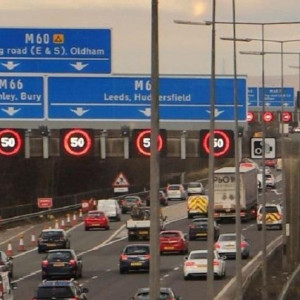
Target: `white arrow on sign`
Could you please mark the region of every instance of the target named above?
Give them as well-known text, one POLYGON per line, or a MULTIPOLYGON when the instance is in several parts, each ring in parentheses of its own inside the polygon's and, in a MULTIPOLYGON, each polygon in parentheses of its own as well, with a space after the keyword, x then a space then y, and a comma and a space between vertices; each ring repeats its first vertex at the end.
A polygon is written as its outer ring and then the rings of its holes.
POLYGON ((16 109, 13 107, 9 107, 6 109, 2 108, 2 111, 6 112, 8 115, 12 116, 16 113, 22 109, 18 108, 20 109, 16 109))
POLYGON ((81 62, 77 62, 74 64, 70 64, 71 66, 75 68, 75 69, 79 71, 83 70, 87 65, 88 67, 88 64, 84 64, 81 62))
POLYGON ((13 70, 15 67, 19 65, 19 63, 16 63, 16 64, 12 61, 8 61, 7 63, 3 63, 1 64, 9 70, 13 70))
POLYGON ((142 113, 147 117, 150 117, 151 115, 151 108, 146 108, 143 110, 138 110, 142 113))
POLYGON ((271 104, 268 102, 265 103, 266 106, 270 106, 271 104))
POLYGON ((81 107, 77 107, 76 109, 72 109, 70 110, 76 114, 76 115, 81 116, 85 114, 85 113, 89 111, 89 109, 85 110, 81 107))
MULTIPOLYGON (((218 108, 215 108, 214 111, 215 117, 217 117, 223 113, 225 111, 223 110, 224 111, 219 111, 218 108)), ((209 110, 206 110, 210 115, 211 111, 209 110)))

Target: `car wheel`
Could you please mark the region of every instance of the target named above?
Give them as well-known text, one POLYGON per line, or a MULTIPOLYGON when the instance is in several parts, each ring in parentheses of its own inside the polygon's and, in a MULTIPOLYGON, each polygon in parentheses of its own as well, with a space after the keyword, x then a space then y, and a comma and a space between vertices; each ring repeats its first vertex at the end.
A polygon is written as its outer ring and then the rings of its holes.
POLYGON ((9 273, 9 278, 12 279, 13 277, 13 267, 9 273))
POLYGON ((185 276, 184 275, 184 280, 188 280, 189 279, 189 275, 185 276))
POLYGON ((246 255, 242 255, 242 259, 245 259, 249 258, 249 253, 244 254, 246 255))
POLYGON ((39 246, 38 248, 38 253, 42 253, 43 252, 41 248, 39 246))
POLYGON ((121 212, 123 213, 121 214, 126 214, 126 210, 124 209, 123 208, 121 212))
POLYGON ((194 237, 190 235, 189 234, 189 239, 190 241, 195 240, 195 237, 194 237))
POLYGON ((279 230, 282 230, 282 225, 279 225, 279 230))
POLYGON ((128 271, 124 268, 120 268, 119 271, 120 274, 124 274, 128 271))
POLYGON ((187 216, 189 220, 190 218, 191 220, 192 216, 189 212, 187 216))
POLYGON ((89 227, 85 227, 85 231, 88 231, 89 229, 89 227))
POLYGON ((42 280, 43 280, 47 279, 47 275, 42 275, 42 280))
POLYGON ((257 225, 257 230, 260 231, 262 230, 262 225, 258 224, 260 225, 257 225))
POLYGON ((104 229, 107 230, 111 229, 110 228, 110 226, 108 226, 104 229))

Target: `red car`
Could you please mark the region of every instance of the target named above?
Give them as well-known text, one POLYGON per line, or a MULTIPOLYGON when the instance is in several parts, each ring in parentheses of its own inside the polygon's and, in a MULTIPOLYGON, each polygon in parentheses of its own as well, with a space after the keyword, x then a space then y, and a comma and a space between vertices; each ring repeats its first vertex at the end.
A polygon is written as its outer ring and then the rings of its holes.
POLYGON ((269 166, 270 167, 275 168, 276 164, 276 163, 275 159, 266 159, 265 162, 265 166, 269 166))
POLYGON ((178 230, 168 230, 164 231, 160 231, 160 253, 173 252, 179 252, 183 254, 189 253, 188 252, 188 242, 187 235, 183 234, 183 232, 178 230))
POLYGON ((104 228, 105 230, 109 230, 110 226, 109 218, 107 217, 103 211, 95 210, 91 211, 89 211, 87 216, 84 221, 85 225, 85 230, 89 230, 91 228, 104 228))

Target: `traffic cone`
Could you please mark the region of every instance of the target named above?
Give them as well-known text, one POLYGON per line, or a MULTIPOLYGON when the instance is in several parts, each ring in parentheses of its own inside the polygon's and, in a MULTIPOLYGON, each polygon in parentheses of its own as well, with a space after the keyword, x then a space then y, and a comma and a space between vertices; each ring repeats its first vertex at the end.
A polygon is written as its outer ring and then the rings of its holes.
POLYGON ((65 223, 64 219, 61 219, 61 223, 60 228, 64 230, 65 228, 65 223))
POLYGON ((59 229, 59 223, 57 219, 55 221, 55 229, 59 229))
POLYGON ((31 237, 31 246, 36 246, 36 239, 35 234, 32 234, 31 237))
POLYGON ((81 221, 83 217, 82 210, 83 209, 79 209, 79 218, 81 221))
POLYGON ((75 226, 77 223, 77 217, 76 212, 73 213, 72 222, 72 226, 75 226))
POLYGON ((8 257, 12 257, 13 255, 13 251, 11 242, 8 242, 8 244, 6 254, 8 257))
POLYGON ((24 239, 22 235, 21 234, 19 241, 18 251, 25 251, 24 239))
POLYGON ((67 214, 67 218, 66 225, 67 227, 71 227, 71 223, 70 214, 67 214))

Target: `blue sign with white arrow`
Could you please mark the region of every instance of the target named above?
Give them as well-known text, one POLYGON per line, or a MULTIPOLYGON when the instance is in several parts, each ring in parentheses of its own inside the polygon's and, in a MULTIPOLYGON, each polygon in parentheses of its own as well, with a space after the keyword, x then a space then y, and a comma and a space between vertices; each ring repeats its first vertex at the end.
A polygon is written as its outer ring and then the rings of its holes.
POLYGON ((44 28, 40 29, 30 28, 0 28, 0 38, 1 42, 0 49, 0 72, 11 72, 18 73, 22 72, 39 73, 75 73, 79 74, 92 73, 102 73, 107 74, 111 72, 111 29, 66 29, 54 28, 48 29, 44 28))
POLYGON ((0 120, 21 120, 25 119, 27 120, 44 119, 44 100, 43 77, 20 77, 0 76, 0 120))
MULTIPOLYGON (((287 108, 294 108, 295 104, 294 88, 288 87, 283 88, 283 95, 282 95, 280 87, 264 87, 264 97, 265 103, 264 103, 267 108, 278 108, 282 106, 282 105, 287 108), (283 96, 283 100, 282 97, 283 96)), ((263 107, 263 91, 262 87, 258 88, 259 87, 248 87, 248 103, 249 107, 263 107)))
MULTIPOLYGON (((149 77, 51 77, 48 78, 48 116, 49 120, 61 119, 78 120, 149 120, 151 115, 151 81, 149 77)), ((210 110, 211 96, 210 90, 211 82, 211 78, 199 77, 161 77, 159 83, 160 121, 175 121, 179 122, 190 121, 194 122, 209 121, 211 112, 210 110)), ((234 121, 234 79, 225 77, 216 79, 215 102, 215 106, 214 113, 216 122, 221 121, 234 121)), ((247 93, 246 78, 238 78, 237 82, 238 100, 238 120, 246 122, 247 108, 246 97, 247 93)))

